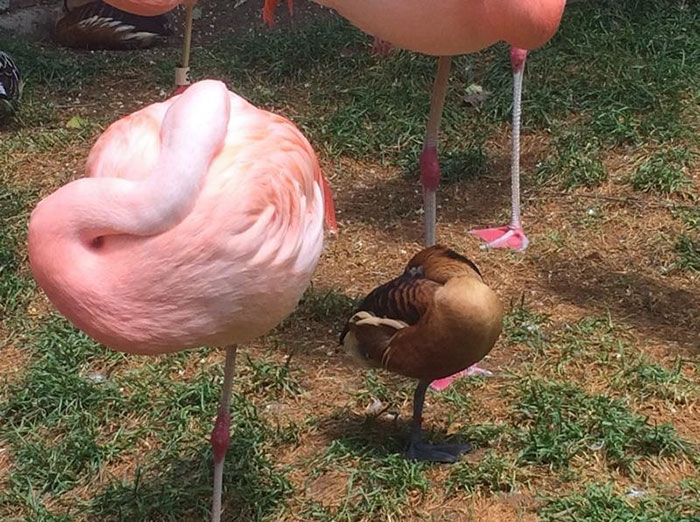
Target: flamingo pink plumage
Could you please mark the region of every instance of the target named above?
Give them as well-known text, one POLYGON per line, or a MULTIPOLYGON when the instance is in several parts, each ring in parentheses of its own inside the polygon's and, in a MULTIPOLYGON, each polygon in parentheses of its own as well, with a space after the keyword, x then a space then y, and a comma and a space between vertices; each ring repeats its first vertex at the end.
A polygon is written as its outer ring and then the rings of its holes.
MULTIPOLYGON (((514 78, 512 186, 512 218, 509 226, 472 232, 488 242, 487 247, 495 248, 506 247, 521 251, 527 247, 527 239, 522 231, 519 200, 519 139, 520 93, 527 49, 539 47, 548 41, 558 29, 566 0, 313 0, 317 3, 333 9, 363 31, 374 36, 377 42, 384 42, 413 51, 440 57, 431 102, 431 110, 419 164, 424 192, 425 227, 425 245, 430 246, 435 243, 436 213, 436 191, 439 183, 440 173, 437 151, 438 131, 445 98, 450 67, 451 56, 478 51, 500 41, 507 41, 512 47, 511 56, 514 78)), ((271 25, 278 0, 265 0, 263 18, 271 25)))
POLYGON ((87 176, 63 186, 36 205, 29 224, 28 247, 32 273, 56 308, 78 327, 110 348, 130 353, 160 354, 208 344, 228 346, 222 402, 212 440, 215 456, 214 521, 219 519, 223 462, 229 435, 228 408, 236 346, 268 332, 294 309, 311 278, 322 249, 324 216, 331 229, 336 226, 331 196, 311 146, 298 129, 286 119, 257 108, 226 89, 221 82, 207 80, 195 84, 179 96, 149 106, 112 124, 95 143, 87 162, 87 176))

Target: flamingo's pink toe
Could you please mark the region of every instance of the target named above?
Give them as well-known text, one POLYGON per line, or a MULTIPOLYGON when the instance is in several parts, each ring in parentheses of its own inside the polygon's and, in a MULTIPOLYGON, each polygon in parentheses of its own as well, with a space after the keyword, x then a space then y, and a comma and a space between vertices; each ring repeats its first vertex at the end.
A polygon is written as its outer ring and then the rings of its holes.
POLYGON ((508 248, 517 251, 523 251, 527 248, 529 241, 521 227, 509 225, 507 226, 473 230, 469 232, 479 237, 487 243, 483 247, 487 249, 500 248, 508 248))

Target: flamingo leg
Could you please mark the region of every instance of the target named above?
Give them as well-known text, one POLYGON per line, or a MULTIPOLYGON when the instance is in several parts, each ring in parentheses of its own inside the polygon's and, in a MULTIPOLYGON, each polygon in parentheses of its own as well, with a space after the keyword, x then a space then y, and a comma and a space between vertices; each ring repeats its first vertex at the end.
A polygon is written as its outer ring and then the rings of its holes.
POLYGON ((529 241, 522 228, 520 208, 520 125, 522 84, 527 51, 513 47, 511 51, 511 60, 514 81, 513 88, 512 145, 511 167, 512 183, 512 208, 511 221, 509 225, 501 227, 472 230, 471 233, 488 242, 481 247, 485 249, 494 248, 508 248, 518 251, 523 251, 527 248, 529 241))
POLYGON ((226 358, 224 370, 224 379, 220 404, 216 421, 211 436, 211 441, 214 457, 214 481, 211 518, 212 522, 220 522, 221 516, 223 471, 224 461, 230 438, 230 404, 237 348, 236 346, 228 346, 226 350, 226 358))
POLYGON ((436 235, 436 193, 440 178, 440 170, 437 152, 438 135, 447 89, 451 60, 451 56, 443 56, 439 58, 437 72, 431 97, 431 104, 429 118, 427 123, 423 149, 420 156, 419 163, 421 181, 423 188, 424 206, 425 246, 429 247, 435 245, 436 235))
POLYGON ((180 94, 190 85, 191 81, 189 73, 190 71, 189 65, 191 50, 191 45, 193 18, 194 3, 188 3, 186 6, 186 17, 182 53, 181 64, 175 70, 175 86, 174 95, 180 94))
MULTIPOLYGON (((441 174, 437 152, 438 135, 447 91, 451 61, 451 56, 441 56, 438 61, 438 66, 431 99, 429 118, 427 123, 423 149, 419 159, 419 165, 421 181, 423 187, 424 211, 425 246, 429 247, 434 245, 436 241, 436 194, 441 174)), ((470 374, 486 372, 474 364, 469 370, 470 374)))
POLYGON ((413 417, 411 430, 407 452, 407 458, 414 460, 421 460, 434 462, 451 463, 456 462, 461 454, 470 451, 472 447, 470 444, 460 444, 456 443, 448 444, 430 444, 422 441, 422 415, 424 404, 425 395, 430 381, 419 381, 418 385, 414 393, 413 412, 413 417))

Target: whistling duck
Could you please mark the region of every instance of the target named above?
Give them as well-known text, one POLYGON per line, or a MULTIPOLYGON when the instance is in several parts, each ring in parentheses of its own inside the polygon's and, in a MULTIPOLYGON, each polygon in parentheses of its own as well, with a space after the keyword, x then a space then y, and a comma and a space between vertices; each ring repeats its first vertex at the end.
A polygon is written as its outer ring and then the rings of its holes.
POLYGON ((121 50, 141 49, 151 47, 165 40, 172 32, 166 15, 150 16, 139 16, 116 8, 101 0, 64 0, 64 15, 56 21, 55 38, 58 43, 70 48, 121 50))
POLYGON ((0 51, 0 113, 14 113, 16 107, 16 103, 20 98, 22 87, 21 76, 18 68, 11 56, 4 52, 0 51))
POLYGON ((340 338, 344 350, 363 366, 384 369, 419 380, 414 396, 413 421, 407 452, 408 458, 441 462, 455 462, 460 454, 470 449, 470 444, 450 444, 432 445, 422 441, 422 412, 426 390, 432 381, 456 374, 479 361, 491 351, 502 329, 503 309, 498 297, 484 281, 478 268, 473 262, 449 248, 439 245, 422 250, 411 259, 402 275, 380 286, 368 294, 345 326, 340 338))

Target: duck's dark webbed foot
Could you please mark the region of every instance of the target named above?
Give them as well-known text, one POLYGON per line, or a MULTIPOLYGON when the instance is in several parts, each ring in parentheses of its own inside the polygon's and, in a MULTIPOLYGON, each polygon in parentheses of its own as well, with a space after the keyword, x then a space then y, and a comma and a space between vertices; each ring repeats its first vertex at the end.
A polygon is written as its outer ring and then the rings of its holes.
POLYGON ((447 463, 454 463, 458 461, 460 456, 464 453, 471 451, 472 447, 471 444, 450 443, 438 444, 432 444, 421 441, 411 441, 406 451, 406 455, 409 459, 414 460, 447 463))
POLYGON ((414 408, 413 423, 408 446, 406 452, 407 458, 414 460, 448 463, 458 462, 460 455, 473 449, 470 443, 449 443, 435 444, 427 443, 422 440, 422 413, 425 395, 429 382, 420 381, 414 395, 414 408))

